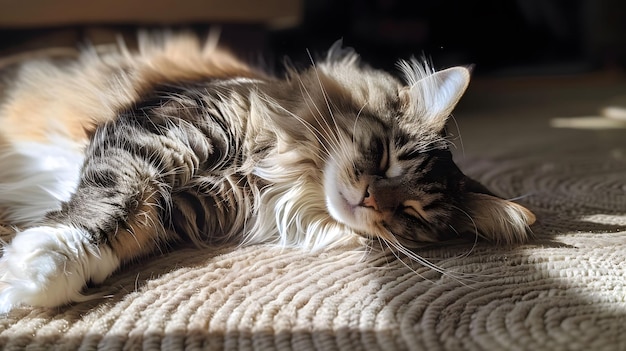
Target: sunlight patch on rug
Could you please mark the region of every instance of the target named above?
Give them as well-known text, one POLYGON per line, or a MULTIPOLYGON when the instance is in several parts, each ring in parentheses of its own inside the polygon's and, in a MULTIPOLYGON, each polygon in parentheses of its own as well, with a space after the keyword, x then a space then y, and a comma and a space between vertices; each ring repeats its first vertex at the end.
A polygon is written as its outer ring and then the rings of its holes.
POLYGON ((607 106, 602 108, 599 115, 595 116, 560 117, 551 119, 550 122, 551 127, 558 128, 589 129, 622 129, 626 128, 626 107, 616 106, 607 106))

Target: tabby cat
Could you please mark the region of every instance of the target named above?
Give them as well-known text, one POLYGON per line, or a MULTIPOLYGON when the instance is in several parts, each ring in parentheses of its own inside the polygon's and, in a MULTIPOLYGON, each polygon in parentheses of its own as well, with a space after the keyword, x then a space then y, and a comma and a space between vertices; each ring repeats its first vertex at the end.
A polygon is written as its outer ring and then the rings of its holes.
POLYGON ((265 243, 316 250, 344 245, 370 245, 372 239, 405 253, 421 244, 471 234, 497 242, 512 243, 526 240, 535 217, 527 208, 492 195, 486 188, 463 174, 453 161, 445 131, 446 121, 468 85, 470 72, 462 66, 435 72, 428 64, 414 60, 398 62, 402 80, 362 63, 355 52, 336 43, 322 60, 303 70, 288 69, 285 79, 274 77, 247 65, 219 47, 214 37, 202 42, 191 34, 141 35, 137 51, 122 46, 87 50, 74 60, 35 59, 25 63, 6 77, 0 111, 0 207, 4 223, 17 229, 17 233, 4 248, 0 264, 0 311, 7 312, 19 305, 57 306, 90 298, 81 293, 87 282, 100 283, 125 264, 185 241, 201 246, 265 243))

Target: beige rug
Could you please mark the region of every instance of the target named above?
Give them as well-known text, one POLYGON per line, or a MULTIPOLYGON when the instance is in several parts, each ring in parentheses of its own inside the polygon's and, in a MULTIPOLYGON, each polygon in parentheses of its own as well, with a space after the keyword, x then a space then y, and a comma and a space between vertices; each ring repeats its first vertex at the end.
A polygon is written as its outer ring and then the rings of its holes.
POLYGON ((465 170, 505 197, 518 197, 538 215, 534 242, 518 247, 497 247, 484 243, 464 243, 423 249, 419 253, 443 269, 444 273, 381 253, 364 262, 360 253, 345 252, 308 253, 259 247, 217 252, 186 249, 138 264, 106 281, 106 287, 93 287, 91 291, 110 291, 109 298, 52 310, 21 308, 0 319, 0 344, 7 350, 73 349, 136 350, 384 350, 626 350, 626 123, 603 124, 604 118, 570 119, 596 113, 617 97, 626 95, 624 82, 612 79, 559 81, 474 83, 455 116, 461 131, 457 157, 465 170))

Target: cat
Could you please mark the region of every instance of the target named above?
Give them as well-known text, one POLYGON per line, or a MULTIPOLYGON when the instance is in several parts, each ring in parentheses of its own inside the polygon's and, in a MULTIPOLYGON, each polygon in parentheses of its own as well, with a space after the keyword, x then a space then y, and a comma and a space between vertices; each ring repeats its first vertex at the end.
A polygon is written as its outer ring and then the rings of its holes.
POLYGON ((454 162, 445 129, 448 118, 469 84, 470 71, 462 66, 436 71, 427 63, 414 59, 398 61, 399 76, 367 66, 355 51, 337 42, 325 56, 302 71, 287 67, 285 77, 276 77, 241 61, 221 46, 213 35, 204 41, 189 33, 140 34, 136 51, 123 46, 85 49, 76 59, 34 59, 19 65, 4 82, 0 113, 0 209, 4 223, 18 230, 5 246, 0 263, 0 313, 22 305, 52 307, 93 298, 81 293, 88 282, 99 284, 124 265, 184 241, 200 246, 271 244, 314 250, 351 245, 368 246, 375 240, 406 254, 423 244, 471 235, 502 243, 525 242, 535 218, 532 212, 520 205, 496 196, 478 182, 464 175, 454 162))

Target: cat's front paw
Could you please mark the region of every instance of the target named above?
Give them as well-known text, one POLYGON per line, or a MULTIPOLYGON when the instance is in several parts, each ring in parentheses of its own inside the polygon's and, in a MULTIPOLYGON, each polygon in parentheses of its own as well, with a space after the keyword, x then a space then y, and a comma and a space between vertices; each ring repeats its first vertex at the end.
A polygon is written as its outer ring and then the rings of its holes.
POLYGON ((81 301, 90 298, 80 293, 88 281, 101 282, 119 267, 119 260, 108 247, 97 247, 89 242, 87 232, 78 228, 67 226, 43 226, 29 229, 20 233, 3 250, 3 255, 0 261, 0 313, 5 313, 18 306, 24 304, 33 306, 50 307, 58 306, 71 302, 81 301))

